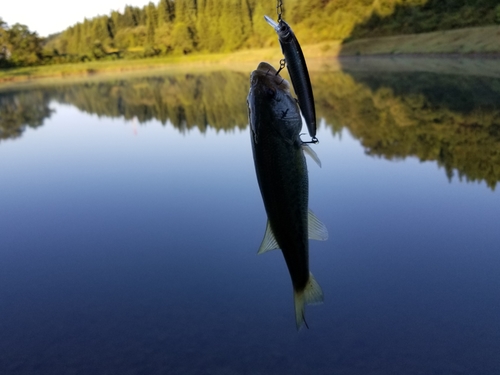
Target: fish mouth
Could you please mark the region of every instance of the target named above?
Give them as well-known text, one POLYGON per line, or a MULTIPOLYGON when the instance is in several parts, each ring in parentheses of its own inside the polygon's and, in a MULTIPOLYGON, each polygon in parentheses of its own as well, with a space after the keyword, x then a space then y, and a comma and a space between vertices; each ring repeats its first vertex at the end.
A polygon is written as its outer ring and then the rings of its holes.
POLYGON ((285 90, 289 90, 290 87, 288 81, 281 77, 276 69, 270 64, 266 62, 260 62, 256 69, 251 73, 251 85, 255 87, 256 86, 262 84, 274 90, 278 89, 285 90))
POLYGON ((260 62, 256 69, 256 71, 260 71, 266 73, 266 74, 269 73, 275 75, 277 74, 277 70, 270 64, 266 62, 260 62))

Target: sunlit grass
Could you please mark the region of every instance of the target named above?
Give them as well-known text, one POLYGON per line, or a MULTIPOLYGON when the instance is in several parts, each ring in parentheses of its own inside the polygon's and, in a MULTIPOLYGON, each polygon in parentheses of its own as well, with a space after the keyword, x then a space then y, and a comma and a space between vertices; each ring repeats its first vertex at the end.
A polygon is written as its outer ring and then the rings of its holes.
MULTIPOLYGON (((277 62, 283 57, 280 48, 276 46, 271 48, 242 50, 234 53, 202 54, 195 54, 127 60, 99 61, 20 68, 0 71, 0 83, 26 81, 37 78, 48 78, 90 75, 105 73, 155 69, 188 69, 205 68, 209 66, 222 66, 236 70, 251 70, 261 61, 277 62)), ((329 56, 336 56, 340 47, 340 41, 334 41, 315 45, 304 46, 304 52, 308 58, 313 58, 329 56)))
POLYGON ((196 62, 204 62, 206 63, 219 61, 222 56, 214 55, 197 55, 195 56, 177 56, 131 60, 99 61, 95 61, 80 63, 62 64, 21 68, 5 70, 0 71, 0 81, 19 80, 28 80, 32 78, 53 77, 62 77, 74 75, 91 74, 115 71, 126 71, 131 70, 156 68, 172 64, 196 62))

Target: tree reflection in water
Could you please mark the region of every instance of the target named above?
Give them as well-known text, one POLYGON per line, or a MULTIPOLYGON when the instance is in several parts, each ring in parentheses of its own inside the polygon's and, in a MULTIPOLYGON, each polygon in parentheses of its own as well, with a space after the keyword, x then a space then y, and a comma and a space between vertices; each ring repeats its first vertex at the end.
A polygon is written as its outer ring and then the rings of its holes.
MULTIPOLYGON (((492 190, 500 179, 500 78, 416 72, 382 73, 373 72, 311 71, 318 116, 335 134, 347 128, 354 138, 358 139, 368 154, 392 160, 414 156, 423 161, 435 161, 444 168, 450 180, 455 172, 468 181, 485 181, 492 190)), ((248 74, 228 70, 195 74, 169 74, 156 76, 110 79, 81 83, 52 85, 43 87, 0 92, 0 140, 18 138, 26 127, 39 127, 53 112, 49 105, 52 100, 73 105, 83 112, 106 117, 129 119, 136 118, 141 124, 158 119, 164 126, 168 122, 182 133, 197 127, 202 133, 209 127, 219 130, 229 131, 235 128, 244 129, 248 124, 246 102, 249 85, 248 74)))

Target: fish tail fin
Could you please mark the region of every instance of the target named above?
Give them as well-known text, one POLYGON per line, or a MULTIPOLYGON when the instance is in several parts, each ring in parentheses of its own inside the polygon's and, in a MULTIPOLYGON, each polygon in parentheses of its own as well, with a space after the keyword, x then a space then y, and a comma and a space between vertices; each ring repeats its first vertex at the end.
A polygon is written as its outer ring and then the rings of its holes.
POLYGON ((296 319, 297 331, 301 328, 304 323, 308 329, 307 321, 306 323, 305 319, 305 305, 310 304, 319 304, 323 302, 323 294, 322 290, 320 286, 314 278, 310 272, 309 279, 304 290, 298 291, 294 290, 295 315, 296 319))

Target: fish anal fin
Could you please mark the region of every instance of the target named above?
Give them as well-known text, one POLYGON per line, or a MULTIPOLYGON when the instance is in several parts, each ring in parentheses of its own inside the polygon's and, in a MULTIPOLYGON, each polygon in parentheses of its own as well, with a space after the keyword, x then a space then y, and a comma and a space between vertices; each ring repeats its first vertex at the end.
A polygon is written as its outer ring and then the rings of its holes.
POLYGON ((326 227, 316 216, 309 208, 308 215, 308 238, 310 239, 323 241, 328 239, 328 231, 326 227))
POLYGON ((265 234, 257 254, 262 254, 268 251, 276 249, 279 249, 279 246, 277 242, 271 227, 270 224, 269 219, 267 222, 265 234))
POLYGON ((309 305, 319 304, 323 303, 324 299, 323 293, 321 287, 310 272, 308 282, 304 291, 304 295, 305 303, 309 305))
POLYGON ((314 150, 308 145, 306 143, 302 143, 302 148, 305 154, 306 154, 312 158, 316 163, 320 168, 321 166, 321 162, 318 156, 314 150))
POLYGON ((294 291, 294 295, 295 313, 297 330, 299 330, 305 323, 307 327, 305 320, 305 305, 321 304, 324 300, 323 293, 321 288, 311 273, 309 275, 309 279, 304 290, 300 291, 294 291))

